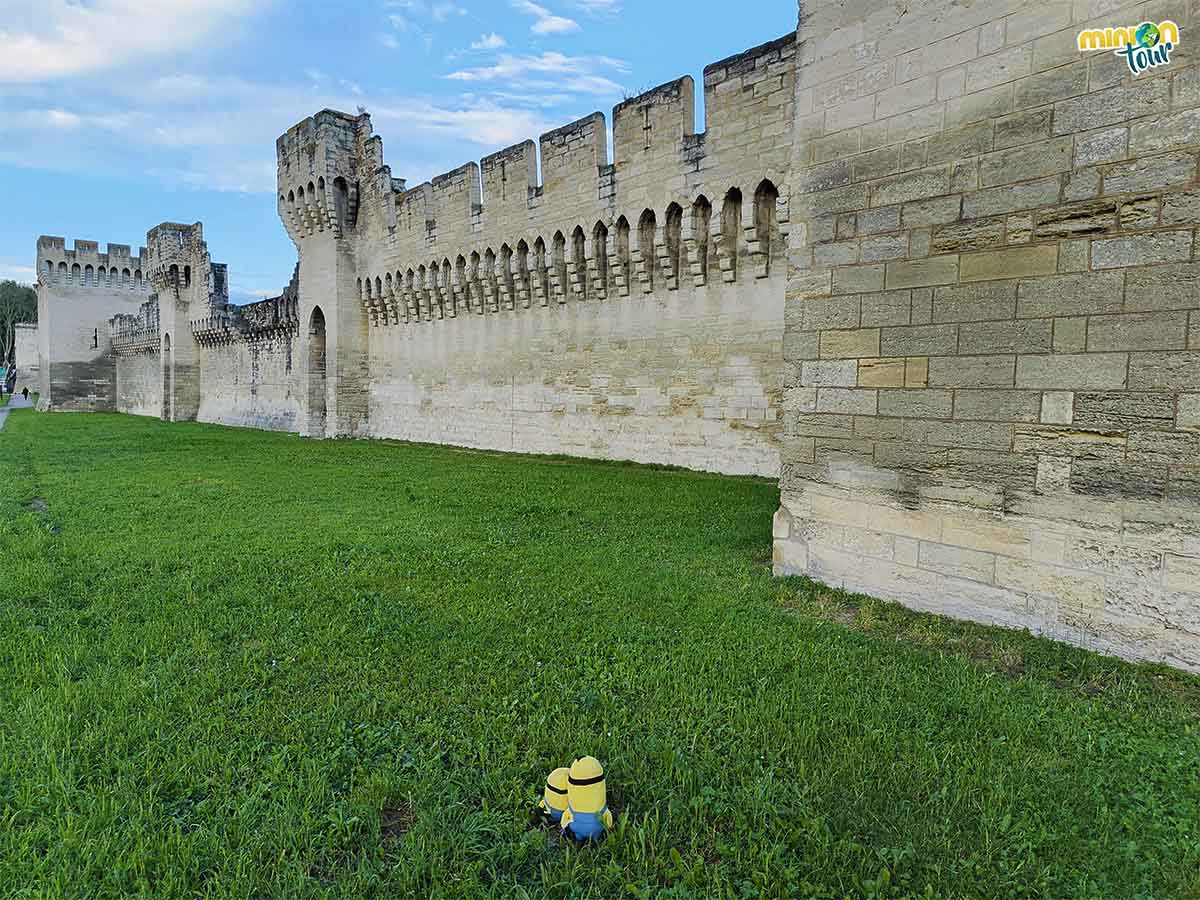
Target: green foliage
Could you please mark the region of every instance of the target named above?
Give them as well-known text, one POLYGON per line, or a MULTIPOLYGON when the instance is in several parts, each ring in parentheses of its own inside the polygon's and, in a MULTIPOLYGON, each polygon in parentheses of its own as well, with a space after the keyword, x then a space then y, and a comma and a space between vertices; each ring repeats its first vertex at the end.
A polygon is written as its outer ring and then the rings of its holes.
POLYGON ((1160 668, 1136 667, 1025 635, 957 623, 771 576, 766 565, 777 488, 764 481, 569 460, 538 459, 380 442, 304 442, 289 436, 107 416, 49 416, 16 410, 0 436, 0 572, 0 896, 311 897, 1188 897, 1200 893, 1200 790, 1196 777, 1200 680, 1160 668), (576 850, 530 824, 545 773, 585 752, 605 762, 618 825, 601 846, 576 850))
POLYGON ((37 294, 34 288, 9 280, 2 280, 0 284, 0 364, 4 364, 13 359, 15 339, 15 324, 37 322, 37 294))

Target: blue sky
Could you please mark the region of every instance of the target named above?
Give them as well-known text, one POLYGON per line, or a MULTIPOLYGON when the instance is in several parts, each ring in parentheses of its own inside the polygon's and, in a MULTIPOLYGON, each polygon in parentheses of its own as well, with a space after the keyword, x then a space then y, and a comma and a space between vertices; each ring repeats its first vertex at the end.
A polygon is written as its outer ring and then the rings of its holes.
POLYGON ((40 233, 140 246, 148 228, 162 221, 203 221, 212 257, 231 265, 231 299, 241 303, 278 293, 290 277, 296 253, 276 216, 274 139, 289 127, 320 108, 369 109, 394 175, 413 184, 597 110, 606 112, 624 97, 687 73, 699 80, 704 65, 780 36, 795 27, 795 0, 739 0, 736 14, 705 0, 103 0, 0 0, 0 277, 32 282, 36 239, 40 233))

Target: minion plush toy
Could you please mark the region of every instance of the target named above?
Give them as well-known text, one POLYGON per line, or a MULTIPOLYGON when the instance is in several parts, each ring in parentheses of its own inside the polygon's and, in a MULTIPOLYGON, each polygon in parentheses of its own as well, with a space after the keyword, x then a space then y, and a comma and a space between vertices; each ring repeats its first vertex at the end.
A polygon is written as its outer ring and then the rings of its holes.
POLYGON ((602 766, 594 757, 587 756, 574 762, 569 771, 567 794, 568 805, 561 818, 563 831, 577 841, 586 841, 598 839, 614 825, 612 815, 607 805, 605 778, 602 766))
POLYGON ((568 781, 570 770, 566 767, 560 767, 551 772, 547 779, 544 791, 544 795, 538 806, 540 813, 545 820, 554 824, 560 824, 564 813, 567 809, 568 793, 568 781))

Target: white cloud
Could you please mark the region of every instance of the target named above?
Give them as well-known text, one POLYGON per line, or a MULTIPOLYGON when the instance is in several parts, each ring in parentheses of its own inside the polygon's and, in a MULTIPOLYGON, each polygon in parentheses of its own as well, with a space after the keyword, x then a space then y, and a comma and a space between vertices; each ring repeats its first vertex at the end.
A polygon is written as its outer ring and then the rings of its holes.
POLYGON ((500 49, 507 46, 507 42, 505 38, 493 32, 491 33, 482 35, 478 40, 472 42, 470 46, 472 50, 487 50, 500 49))
POLYGON ((20 283, 33 283, 36 279, 36 268, 24 265, 17 265, 0 262, 0 280, 9 280, 16 281, 20 283))
POLYGON ((588 14, 594 16, 599 16, 614 15, 620 12, 622 8, 622 0, 575 0, 575 5, 581 8, 588 14))
POLYGON ((622 61, 608 57, 584 56, 574 57, 551 51, 536 56, 503 54, 494 65, 462 69, 444 76, 450 80, 479 83, 500 81, 510 83, 529 75, 551 75, 558 76, 554 82, 525 81, 524 86, 528 88, 540 86, 579 93, 606 94, 621 91, 621 85, 598 73, 603 70, 627 71, 622 61))
POLYGON ((74 0, 45 0, 37 5, 36 15, 13 4, 0 4, 0 83, 31 83, 118 68, 128 63, 180 52, 204 41, 213 31, 266 5, 269 0, 156 0, 152 4, 133 0, 93 0, 87 4, 74 0))
POLYGON ((399 48, 399 43, 393 34, 385 32, 378 34, 377 38, 380 44, 386 48, 393 50, 399 48))
POLYGON ((512 0, 513 8, 536 19, 530 30, 536 34, 542 35, 566 33, 580 30, 580 26, 575 20, 556 15, 546 8, 528 0, 512 0))

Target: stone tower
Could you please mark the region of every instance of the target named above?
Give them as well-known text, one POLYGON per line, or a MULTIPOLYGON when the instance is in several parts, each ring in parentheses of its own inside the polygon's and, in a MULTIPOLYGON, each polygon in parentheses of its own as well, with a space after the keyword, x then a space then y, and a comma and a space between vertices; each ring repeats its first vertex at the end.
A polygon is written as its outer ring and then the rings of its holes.
POLYGON ((371 136, 370 118, 324 110, 296 125, 277 141, 279 214, 299 253, 301 294, 300 304, 301 434, 310 437, 333 437, 363 433, 367 415, 367 316, 360 301, 352 238, 358 223, 359 194, 363 180, 382 166, 382 150, 371 136))

